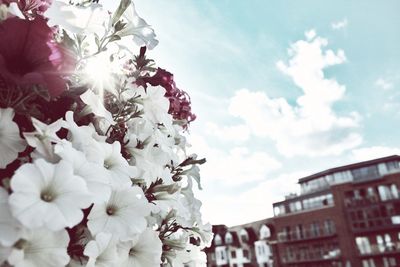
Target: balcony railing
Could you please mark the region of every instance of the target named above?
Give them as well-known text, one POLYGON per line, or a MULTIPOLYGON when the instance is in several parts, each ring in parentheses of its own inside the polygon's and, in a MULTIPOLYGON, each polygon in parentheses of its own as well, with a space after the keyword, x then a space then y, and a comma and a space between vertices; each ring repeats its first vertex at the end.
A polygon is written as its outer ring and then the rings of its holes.
POLYGON ((314 262, 323 261, 336 260, 340 258, 341 254, 341 252, 339 248, 330 251, 318 250, 301 250, 297 251, 294 253, 285 253, 283 254, 281 259, 283 263, 299 263, 314 262))
POLYGON ((349 208, 357 208, 367 206, 371 206, 379 204, 394 202, 400 201, 400 199, 395 197, 385 200, 380 200, 378 196, 373 196, 375 197, 370 197, 358 199, 352 198, 346 198, 344 201, 346 207, 349 208))
POLYGON ((360 256, 370 256, 382 254, 396 254, 400 253, 400 242, 391 242, 381 245, 375 244, 365 247, 362 249, 359 248, 359 252, 360 256))
POLYGON ((351 226, 354 233, 372 232, 385 229, 387 230, 392 229, 398 229, 400 228, 400 224, 393 220, 396 220, 394 219, 400 216, 400 215, 393 215, 393 216, 370 218, 362 220, 351 220, 352 224, 351 226))
POLYGON ((278 235, 278 241, 281 242, 289 242, 304 241, 312 239, 316 239, 330 237, 336 236, 337 233, 335 228, 328 229, 326 228, 322 228, 320 229, 315 231, 305 230, 301 231, 279 232, 278 235))

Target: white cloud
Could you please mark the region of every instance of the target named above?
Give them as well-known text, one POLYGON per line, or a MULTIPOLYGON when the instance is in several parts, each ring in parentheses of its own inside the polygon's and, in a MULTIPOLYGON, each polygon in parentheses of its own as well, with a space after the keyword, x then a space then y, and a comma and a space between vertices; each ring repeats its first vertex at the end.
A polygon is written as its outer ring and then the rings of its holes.
POLYGON ((205 219, 212 220, 213 224, 224 223, 230 226, 236 225, 267 218, 273 216, 273 212, 272 203, 283 200, 285 195, 299 191, 299 187, 297 183, 298 179, 307 175, 307 173, 302 171, 303 172, 297 172, 282 174, 277 177, 263 181, 253 188, 247 191, 239 193, 233 196, 228 196, 228 197, 219 195, 215 196, 208 196, 207 201, 204 201, 202 211, 205 219))
POLYGON ((331 25, 332 29, 337 30, 343 29, 343 28, 347 27, 348 23, 348 21, 346 17, 345 19, 335 22, 331 23, 331 25))
POLYGON ((375 81, 375 85, 381 89, 384 90, 388 90, 393 88, 393 83, 388 80, 387 80, 383 78, 379 78, 375 81))
POLYGON ((231 100, 229 110, 232 115, 241 118, 255 136, 270 138, 275 141, 279 152, 286 156, 303 155, 311 156, 330 155, 338 155, 361 144, 363 138, 356 131, 361 116, 355 112, 343 116, 336 114, 332 107, 335 103, 343 98, 345 91, 345 86, 340 84, 334 79, 324 77, 324 69, 330 66, 341 64, 345 62, 346 58, 343 50, 334 51, 323 49, 328 43, 327 39, 316 37, 308 41, 300 40, 291 45, 288 53, 290 57, 288 65, 281 61, 277 62, 277 67, 283 73, 289 76, 292 80, 304 93, 297 100, 297 105, 290 105, 285 98, 271 98, 264 92, 252 92, 245 89, 239 90, 231 100))
POLYGON ((313 29, 310 30, 305 32, 305 35, 308 41, 312 40, 316 35, 316 31, 313 29))
POLYGON ((245 147, 234 147, 227 151, 208 144, 205 138, 197 135, 191 135, 190 140, 192 146, 191 150, 200 156, 204 155, 207 159, 207 163, 201 166, 201 176, 205 179, 209 179, 208 182, 212 182, 219 181, 228 183, 230 185, 238 185, 250 182, 263 180, 269 173, 278 169, 281 167, 281 163, 270 155, 262 151, 250 151, 245 147))
POLYGON ((400 148, 393 147, 379 146, 371 146, 373 147, 369 147, 359 148, 352 151, 352 156, 355 161, 362 161, 369 160, 382 157, 394 155, 400 155, 400 148))
POLYGON ((243 142, 249 139, 250 131, 250 129, 245 125, 222 126, 220 126, 220 125, 210 122, 206 123, 206 133, 209 135, 217 137, 221 140, 226 141, 230 141, 243 142))

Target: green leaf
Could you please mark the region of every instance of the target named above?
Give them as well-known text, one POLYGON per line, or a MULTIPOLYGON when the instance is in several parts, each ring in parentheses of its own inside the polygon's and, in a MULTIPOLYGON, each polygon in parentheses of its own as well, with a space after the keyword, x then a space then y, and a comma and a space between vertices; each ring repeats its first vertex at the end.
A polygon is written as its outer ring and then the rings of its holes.
POLYGON ((131 0, 121 0, 121 1, 117 9, 113 15, 112 20, 112 25, 116 25, 115 24, 120 18, 125 11, 131 3, 131 0))
POLYGON ((121 37, 118 35, 112 35, 110 38, 109 42, 111 42, 121 40, 121 37))
POLYGON ((98 48, 100 48, 100 41, 99 37, 95 32, 95 42, 98 48))
POLYGON ((118 21, 114 26, 115 33, 116 32, 120 31, 125 28, 126 25, 127 24, 120 21, 118 21))

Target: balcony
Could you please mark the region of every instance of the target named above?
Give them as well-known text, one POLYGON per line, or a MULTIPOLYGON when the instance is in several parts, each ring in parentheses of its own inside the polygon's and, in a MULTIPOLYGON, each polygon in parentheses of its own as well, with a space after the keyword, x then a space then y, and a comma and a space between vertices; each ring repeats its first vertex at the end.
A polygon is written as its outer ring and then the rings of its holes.
POLYGON ((356 208, 347 209, 348 219, 352 228, 352 231, 356 233, 376 231, 386 229, 396 229, 400 228, 400 203, 399 198, 395 200, 389 200, 384 202, 374 203, 368 206, 363 205, 356 208))
POLYGON ((337 235, 336 229, 335 228, 329 229, 323 228, 317 231, 304 230, 301 232, 297 231, 283 232, 279 232, 278 235, 278 242, 286 243, 293 242, 299 242, 312 240, 317 239, 328 238, 333 237, 337 235))
POLYGON ((394 243, 396 242, 392 242, 389 244, 384 244, 380 245, 374 244, 367 247, 364 247, 360 252, 360 247, 359 250, 359 256, 362 257, 368 257, 380 255, 380 256, 385 255, 391 255, 396 254, 397 256, 400 252, 400 242, 394 243))
POLYGON ((352 198, 346 198, 344 201, 346 208, 351 209, 358 209, 358 208, 374 206, 386 203, 393 203, 400 204, 400 199, 398 198, 394 198, 383 201, 381 200, 377 197, 371 197, 367 198, 362 198, 358 199, 352 198))
POLYGON ((315 262, 330 261, 334 261, 340 259, 341 253, 339 248, 330 251, 316 250, 301 250, 297 251, 294 253, 287 253, 283 254, 281 259, 282 263, 287 264, 310 263, 315 262))

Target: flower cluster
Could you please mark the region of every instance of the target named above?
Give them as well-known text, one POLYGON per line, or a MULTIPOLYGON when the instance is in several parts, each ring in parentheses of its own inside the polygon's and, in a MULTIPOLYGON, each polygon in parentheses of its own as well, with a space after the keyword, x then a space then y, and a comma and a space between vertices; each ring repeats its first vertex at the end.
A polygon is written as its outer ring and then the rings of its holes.
POLYGON ((36 266, 40 267, 81 266, 135 266, 142 267, 165 266, 205 266, 205 255, 201 250, 210 244, 212 236, 210 224, 203 224, 200 212, 201 202, 195 198, 193 188, 195 183, 201 190, 199 168, 205 161, 187 153, 185 131, 195 116, 192 112, 189 95, 175 86, 172 74, 155 66, 154 61, 145 57, 146 49, 152 49, 158 44, 154 31, 137 13, 131 0, 121 0, 116 10, 106 10, 98 1, 30 0, 0 0, 0 245, 0 266, 36 266))
POLYGON ((145 86, 149 84, 153 86, 161 86, 167 90, 165 96, 169 99, 170 103, 169 113, 173 116, 174 119, 183 121, 188 123, 195 120, 196 116, 191 111, 191 101, 189 95, 184 91, 177 88, 175 83, 173 79, 173 74, 163 69, 158 68, 154 76, 148 77, 142 77, 135 82, 139 85, 145 86))

